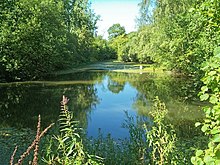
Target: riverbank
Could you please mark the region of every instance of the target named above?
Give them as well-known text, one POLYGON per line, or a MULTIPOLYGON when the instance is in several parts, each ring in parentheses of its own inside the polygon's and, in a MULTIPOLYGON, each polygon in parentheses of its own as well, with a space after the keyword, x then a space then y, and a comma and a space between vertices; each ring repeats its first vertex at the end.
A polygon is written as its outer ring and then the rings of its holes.
MULTIPOLYGON (((54 77, 62 75, 72 74, 81 72, 90 71, 109 71, 113 72, 130 73, 138 74, 151 73, 156 73, 159 77, 159 75, 163 76, 168 74, 172 74, 172 72, 171 71, 167 71, 164 67, 155 66, 155 64, 143 64, 132 62, 109 61, 108 61, 105 61, 101 62, 96 62, 88 64, 78 65, 80 66, 74 66, 68 69, 57 71, 50 73, 42 79, 38 80, 30 81, 25 81, 5 82, 0 82, 0 86, 1 84, 2 86, 12 84, 10 85, 25 84, 34 84, 39 85, 37 84, 50 85, 61 85, 74 84, 79 83, 76 81, 57 81, 55 80, 51 81, 49 77, 54 77)), ((93 83, 90 81, 84 83, 88 84, 93 83)))
MULTIPOLYGON (((163 73, 166 69, 163 67, 159 67, 154 65, 156 64, 142 64, 133 62, 129 62, 111 61, 103 61, 105 62, 100 62, 74 67, 70 69, 53 72, 52 75, 58 75, 74 73, 79 72, 90 70, 106 70, 118 72, 133 73, 152 73, 154 72, 159 73, 163 73)), ((171 72, 167 71, 165 72, 169 72, 169 73, 171 72)))
POLYGON ((105 61, 101 62, 96 62, 84 64, 76 66, 73 66, 67 69, 60 70, 56 71, 46 74, 43 78, 34 80, 18 81, 5 82, 0 80, 0 85, 17 84, 43 84, 58 85, 76 83, 74 82, 60 82, 50 81, 50 77, 55 77, 61 75, 73 74, 76 73, 88 71, 108 71, 126 73, 142 74, 147 73, 154 73, 158 75, 156 76, 161 76, 172 75, 175 77, 187 77, 187 76, 181 73, 173 72, 169 70, 164 67, 158 66, 155 64, 142 64, 134 62, 130 62, 112 61, 105 61))

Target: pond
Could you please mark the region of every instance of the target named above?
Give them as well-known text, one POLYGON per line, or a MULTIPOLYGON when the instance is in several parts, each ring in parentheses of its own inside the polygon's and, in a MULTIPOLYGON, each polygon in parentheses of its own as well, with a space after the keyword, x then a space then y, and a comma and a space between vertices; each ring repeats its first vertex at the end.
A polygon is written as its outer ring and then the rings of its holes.
POLYGON ((122 127, 126 117, 126 112, 131 116, 147 116, 152 106, 154 98, 158 96, 161 101, 165 102, 169 112, 167 117, 183 136, 193 136, 195 129, 194 125, 195 121, 201 120, 203 116, 201 109, 202 104, 197 99, 193 83, 190 79, 177 78, 165 73, 161 74, 151 73, 144 73, 140 74, 134 73, 126 73, 101 70, 88 70, 83 72, 73 73, 48 78, 48 81, 41 81, 17 83, 5 84, 0 84, 0 126, 1 132, 0 136, 3 136, 2 130, 6 128, 13 128, 20 129, 27 128, 31 130, 36 130, 37 117, 40 113, 42 119, 43 128, 53 122, 57 122, 60 110, 60 102, 63 95, 67 96, 70 99, 69 104, 69 110, 74 112, 75 119, 79 121, 81 125, 86 131, 88 136, 96 137, 100 129, 105 136, 109 133, 116 139, 128 137, 128 130, 122 127))
POLYGON ((60 114, 60 102, 63 95, 67 96, 70 100, 68 104, 69 110, 74 113, 75 120, 78 120, 86 132, 87 136, 96 138, 100 131, 105 136, 109 134, 116 140, 127 138, 129 137, 128 129, 121 127, 127 118, 126 113, 131 117, 143 117, 148 120, 148 115, 151 110, 154 100, 156 96, 167 105, 168 112, 167 119, 172 123, 179 136, 186 138, 191 138, 201 130, 194 128, 195 121, 201 120, 203 116, 201 109, 202 103, 198 101, 197 95, 195 91, 193 82, 189 79, 178 77, 174 77, 166 72, 162 73, 130 73, 116 72, 104 70, 87 70, 79 72, 57 75, 47 78, 47 81, 38 81, 15 83, 0 83, 0 162, 7 164, 11 154, 16 145, 20 146, 19 150, 17 151, 18 155, 22 153, 30 143, 34 136, 36 128, 38 115, 41 115, 43 129, 53 122, 57 122, 60 114))

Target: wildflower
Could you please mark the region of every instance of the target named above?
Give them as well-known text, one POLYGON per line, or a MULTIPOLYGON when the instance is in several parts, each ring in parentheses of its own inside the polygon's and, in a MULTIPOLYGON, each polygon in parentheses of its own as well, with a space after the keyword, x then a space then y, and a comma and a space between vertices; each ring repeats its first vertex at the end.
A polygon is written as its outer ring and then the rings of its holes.
POLYGON ((63 95, 63 99, 60 103, 62 104, 60 105, 67 105, 67 104, 69 100, 68 98, 63 95))

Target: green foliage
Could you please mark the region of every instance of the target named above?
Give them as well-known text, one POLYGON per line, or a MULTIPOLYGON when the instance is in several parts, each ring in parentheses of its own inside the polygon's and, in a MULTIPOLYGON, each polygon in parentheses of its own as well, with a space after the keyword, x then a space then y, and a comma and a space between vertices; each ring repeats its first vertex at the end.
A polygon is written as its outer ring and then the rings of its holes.
POLYGON ((137 61, 141 63, 155 62, 158 64, 163 65, 169 69, 189 75, 193 75, 198 79, 200 79, 203 73, 200 69, 203 62, 213 56, 212 53, 215 47, 219 45, 220 41, 219 33, 220 31, 219 24, 220 17, 219 10, 219 4, 217 0, 192 1, 190 0, 165 0, 163 1, 145 0, 139 4, 140 8, 140 17, 138 20, 139 27, 138 31, 127 36, 127 41, 117 48, 118 57, 119 60, 126 61, 137 61))
POLYGON ((150 114, 152 117, 154 122, 153 126, 149 128, 145 125, 145 127, 147 131, 147 139, 150 150, 150 163, 153 164, 161 164, 159 165, 166 164, 171 164, 172 162, 172 153, 175 149, 176 135, 175 133, 172 125, 165 122, 165 115, 166 117, 168 111, 167 110, 164 103, 161 103, 158 98, 159 97, 156 97, 153 108, 153 110, 150 114))
POLYGON ((109 28, 107 31, 108 31, 109 37, 107 38, 112 39, 113 39, 121 35, 124 35, 125 33, 125 28, 118 23, 116 24, 114 24, 110 27, 109 28))
POLYGON ((195 155, 191 160, 193 164, 219 164, 220 162, 220 52, 219 54, 220 47, 217 47, 214 51, 214 56, 212 57, 208 60, 204 64, 203 70, 205 71, 205 75, 202 80, 204 84, 204 85, 201 89, 200 96, 200 100, 205 101, 207 100, 214 106, 205 108, 204 109, 206 116, 206 117, 203 123, 197 123, 196 126, 202 125, 201 129, 209 138, 208 148, 204 150, 197 150, 195 155))
MULTIPOLYGON (((82 63, 89 62, 95 58, 94 50, 98 49, 92 43, 96 43, 94 35, 96 32, 96 23, 98 18, 91 9, 90 4, 88 0, 35 0, 31 1, 27 0, 20 0, 16 1, 1 1, 0 6, 0 79, 8 81, 27 80, 39 78, 46 74, 58 69, 63 69, 63 68, 82 63)), ((103 52, 110 50, 107 48, 103 48, 103 52)))
POLYGON ((94 53, 93 51, 93 56, 91 56, 95 59, 92 61, 96 60, 100 60, 98 61, 103 60, 114 59, 116 58, 116 54, 114 49, 110 47, 107 41, 108 40, 103 39, 102 36, 98 36, 94 39, 93 43, 93 47, 94 53))
POLYGON ((128 129, 129 133, 129 141, 125 141, 123 146, 127 146, 128 150, 127 148, 128 156, 129 154, 132 161, 133 159, 133 164, 140 164, 138 163, 144 164, 148 163, 148 161, 147 157, 149 156, 147 151, 148 149, 145 133, 145 129, 143 128, 144 120, 140 118, 137 117, 136 120, 132 117, 130 116, 126 113, 126 119, 123 125, 123 127, 128 129))
POLYGON ((9 6, 3 5, 1 9, 4 18, 1 19, 1 40, 0 38, 1 46, 1 52, 0 61, 3 67, 3 70, 8 78, 13 78, 17 79, 25 77, 33 78, 35 75, 40 74, 52 69, 52 63, 54 59, 57 55, 57 53, 53 46, 56 40, 62 39, 62 31, 59 30, 62 26, 60 21, 60 14, 61 10, 60 3, 55 4, 48 0, 42 1, 31 1, 21 0, 15 2, 9 6))
POLYGON ((109 134, 105 137, 101 132, 101 130, 99 130, 99 132, 98 137, 93 139, 93 138, 88 139, 88 140, 86 143, 86 148, 94 155, 98 155, 103 158, 103 164, 109 164, 109 165, 113 164, 122 163, 122 162, 126 164, 132 163, 132 161, 130 158, 128 161, 127 157, 126 153, 127 153, 121 145, 120 147, 120 143, 116 141, 112 138, 110 134, 109 134))
POLYGON ((118 60, 123 61, 129 61, 128 57, 126 53, 126 50, 124 46, 127 43, 128 39, 126 35, 121 35, 109 41, 109 45, 117 54, 117 56, 118 60))
POLYGON ((93 139, 93 138, 88 141, 86 145, 89 151, 94 155, 98 155, 102 157, 103 159, 103 163, 107 165, 118 164, 134 165, 135 164, 144 164, 148 162, 146 158, 147 143, 145 139, 145 131, 143 127, 143 120, 140 118, 136 118, 136 120, 132 117, 126 112, 126 119, 122 126, 127 129, 128 129, 129 133, 130 136, 126 139, 113 139, 109 133, 105 138, 100 129, 99 132, 98 137, 93 139))
POLYGON ((67 104, 68 100, 64 97, 63 101, 61 102, 62 106, 59 119, 60 125, 60 135, 55 136, 50 139, 50 143, 47 148, 46 151, 47 151, 44 160, 45 163, 50 164, 64 164, 68 165, 77 164, 77 165, 84 164, 100 164, 97 157, 94 157, 94 158, 85 151, 81 136, 80 135, 81 130, 79 127, 78 122, 73 120, 73 114, 69 111, 68 110, 67 104))

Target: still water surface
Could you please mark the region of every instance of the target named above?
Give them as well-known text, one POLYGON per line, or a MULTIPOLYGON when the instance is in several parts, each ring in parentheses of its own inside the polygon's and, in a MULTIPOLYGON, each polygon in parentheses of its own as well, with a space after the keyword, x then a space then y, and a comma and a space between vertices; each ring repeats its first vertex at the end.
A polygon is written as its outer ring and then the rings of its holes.
POLYGON ((203 115, 201 111, 201 104, 196 99, 196 94, 194 90, 193 82, 187 79, 179 78, 175 78, 167 74, 160 75, 153 73, 140 74, 109 72, 111 71, 88 71, 78 73, 56 76, 47 81, 24 83, 4 84, 0 84, 0 128, 8 127, 23 128, 29 128, 35 130, 38 114, 42 115, 42 123, 44 127, 58 120, 60 108, 60 102, 62 95, 66 95, 70 99, 69 104, 69 110, 74 112, 76 120, 80 121, 81 125, 86 131, 88 136, 96 137, 100 128, 105 135, 111 133, 112 137, 116 138, 123 138, 128 137, 128 130, 121 127, 126 118, 125 111, 131 116, 147 116, 153 104, 153 99, 157 96, 166 104, 169 111, 167 118, 181 131, 185 132, 186 128, 188 133, 193 132, 194 122, 201 119, 203 115))

